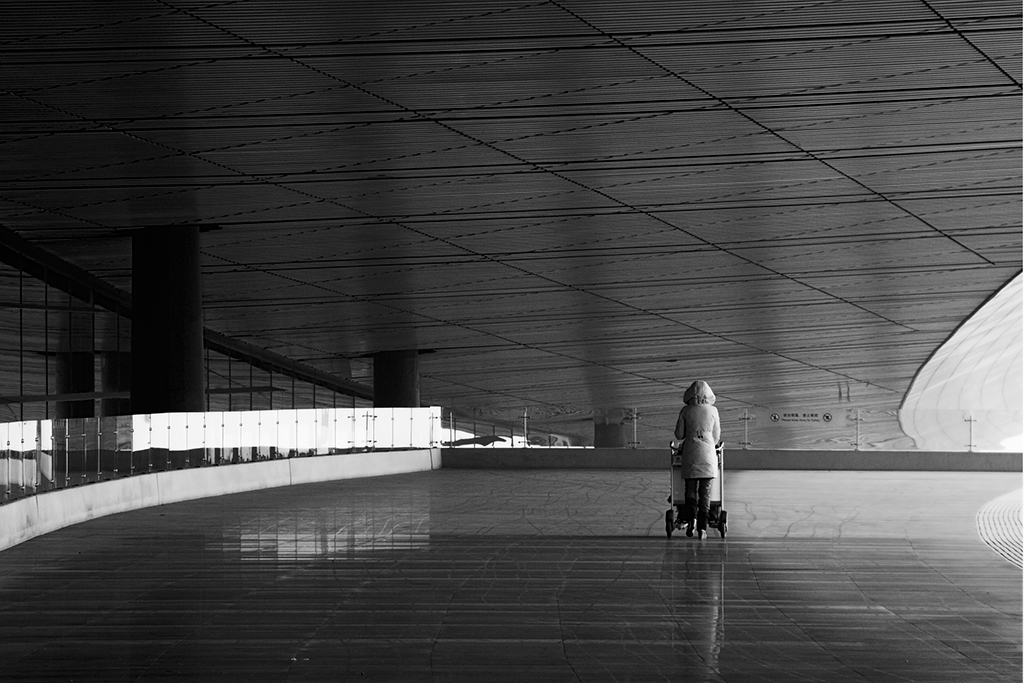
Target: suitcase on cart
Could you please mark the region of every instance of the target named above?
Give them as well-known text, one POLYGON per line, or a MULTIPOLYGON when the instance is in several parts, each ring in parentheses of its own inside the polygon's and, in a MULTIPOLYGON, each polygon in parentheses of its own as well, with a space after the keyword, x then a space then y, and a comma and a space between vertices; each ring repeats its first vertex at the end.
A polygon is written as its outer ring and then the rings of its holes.
MULTIPOLYGON (((684 481, 681 468, 682 462, 681 450, 682 442, 671 441, 669 445, 671 460, 670 472, 671 480, 671 493, 669 499, 671 506, 665 513, 665 525, 667 537, 671 538, 673 531, 682 529, 688 525, 689 520, 684 519, 683 512, 685 497, 684 481)), ((727 512, 724 508, 724 472, 723 459, 724 451, 723 444, 719 443, 715 446, 718 457, 718 475, 712 482, 708 520, 708 526, 719 531, 721 537, 725 539, 728 528, 727 512)))

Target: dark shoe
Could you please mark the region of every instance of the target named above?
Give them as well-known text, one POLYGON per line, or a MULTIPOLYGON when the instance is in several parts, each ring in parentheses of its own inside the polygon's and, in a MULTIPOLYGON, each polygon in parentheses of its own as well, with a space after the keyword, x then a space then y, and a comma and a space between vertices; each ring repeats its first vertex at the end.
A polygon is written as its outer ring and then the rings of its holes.
POLYGON ((692 537, 694 534, 694 526, 692 522, 687 525, 686 534, 687 537, 692 537))

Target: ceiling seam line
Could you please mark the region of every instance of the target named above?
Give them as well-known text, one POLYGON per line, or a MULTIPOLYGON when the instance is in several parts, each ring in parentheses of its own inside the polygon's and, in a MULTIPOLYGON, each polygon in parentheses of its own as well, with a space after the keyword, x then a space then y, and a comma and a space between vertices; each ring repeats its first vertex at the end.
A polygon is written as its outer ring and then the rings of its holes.
MULTIPOLYGON (((441 39, 423 39, 371 40, 373 36, 399 32, 395 30, 331 41, 294 43, 270 43, 271 47, 285 49, 300 46, 322 47, 348 42, 356 42, 360 44, 384 44, 393 45, 413 43, 442 43, 515 39, 521 36, 486 38, 474 37, 470 38, 448 37, 441 39)), ((693 28, 652 31, 623 32, 626 36, 640 37, 682 35, 697 33, 737 33, 767 30, 746 27, 722 28, 710 28, 714 23, 706 23, 693 28)), ((96 24, 58 33, 29 36, 18 40, 0 43, 0 47, 30 41, 56 38, 64 35, 163 17, 168 13, 156 13, 147 16, 103 24, 96 24)), ((814 26, 831 29, 864 26, 898 26, 931 23, 932 19, 915 19, 901 18, 881 20, 833 22, 814 26)), ((961 21, 975 23, 1021 18, 1021 13, 1006 14, 986 14, 963 17, 961 21)), ((245 2, 249 0, 233 0, 229 2, 210 3, 193 9, 207 9, 245 2)), ((805 24, 773 25, 770 30, 809 29, 805 24)), ((541 37, 545 39, 576 38, 576 34, 552 34, 541 37)), ((533 2, 510 9, 522 9, 539 6, 545 2, 533 2)), ((479 18, 494 12, 462 17, 452 21, 460 21, 469 18, 479 18)), ((418 28, 436 25, 441 22, 430 22, 411 27, 418 28)), ((1014 28, 993 27, 988 31, 1010 31, 1014 28)), ((822 36, 812 36, 807 39, 822 39, 822 36)), ((109 47, 113 50, 133 48, 109 47)), ((534 34, 522 37, 537 38, 534 34)), ((213 48, 230 46, 211 45, 213 48)), ((174 13, 180 12, 179 8, 174 8, 174 13)), ((767 16, 766 12, 756 16, 767 16)))
MULTIPOLYGON (((473 253, 480 257, 493 262, 501 264, 532 276, 547 280, 553 284, 563 287, 568 287, 588 294, 595 297, 604 299, 610 302, 625 306, 628 308, 632 308, 635 310, 642 311, 641 309, 637 309, 622 302, 616 301, 607 297, 589 291, 576 288, 570 285, 565 284, 549 278, 546 278, 537 274, 515 266, 512 266, 499 260, 495 259, 489 259, 485 256, 469 249, 453 243, 449 241, 445 240, 440 240, 434 236, 428 234, 406 225, 397 221, 389 221, 365 213, 357 210, 335 201, 323 198, 307 193, 299 193, 311 198, 315 201, 331 203, 355 212, 362 213, 368 217, 377 221, 386 223, 391 222, 404 228, 423 235, 428 238, 436 240, 441 241, 454 247, 468 252, 473 253)), ((681 325, 688 327, 703 334, 709 334, 713 336, 716 336, 729 343, 739 344, 757 350, 779 356, 781 358, 786 358, 786 359, 799 364, 805 364, 804 362, 794 359, 783 356, 783 355, 761 349, 756 349, 756 348, 742 342, 738 342, 719 335, 716 335, 687 324, 680 321, 673 320, 669 318, 664 318, 666 321, 681 325)), ((192 153, 184 152, 180 150, 176 150, 172 147, 165 145, 162 143, 156 143, 145 139, 130 133, 125 133, 130 137, 134 137, 143 141, 149 142, 152 144, 157 144, 166 148, 170 150, 181 154, 185 156, 194 156, 192 153)), ((204 161, 224 168, 233 172, 238 172, 228 166, 210 160, 204 159, 201 157, 195 157, 204 161)), ((847 379, 859 382, 865 382, 871 384, 870 382, 866 382, 866 380, 860 380, 856 378, 847 376, 840 373, 835 373, 847 379)), ((266 180, 261 178, 257 176, 248 176, 262 182, 266 182, 269 184, 276 184, 271 181, 266 180)), ((25 96, 20 95, 15 96, 31 101, 35 101, 33 99, 25 96)), ((656 317, 663 317, 649 311, 643 311, 644 312, 650 315, 654 315, 656 317)), ((63 111, 51 105, 45 104, 45 106, 56 109, 59 111, 63 111)), ((773 270, 763 266, 760 266, 769 272, 773 272, 773 270)), ((304 283, 298 280, 293 280, 293 281, 304 284, 309 285, 309 283, 304 283)), ((396 310, 401 310, 404 312, 408 313, 410 312, 403 309, 396 308, 396 310)), ((510 343, 518 343, 508 339, 504 340, 510 343)), ((68 112, 62 112, 70 116, 76 116, 68 112)), ((666 223, 670 227, 678 229, 677 227, 666 223)), ((298 191, 292 188, 287 188, 294 192, 298 191)), ((837 297, 831 297, 836 299, 843 300, 841 298, 837 297)), ((818 367, 811 364, 806 364, 812 367, 818 367)), ((372 303, 376 303, 379 305, 383 305, 378 302, 369 302, 372 303)), ((656 220, 661 220, 656 217, 652 216, 656 220)), ((244 267, 248 267, 243 264, 238 264, 244 267)), ((817 289, 812 286, 808 286, 812 289, 817 289)), ((429 319, 433 319, 428 316, 423 316, 429 319)), ((435 321, 440 322, 445 322, 439 320, 435 319, 435 321)), ((858 307, 857 305, 851 303, 854 307, 858 307)), ((270 272, 268 271, 257 271, 260 272, 270 272)), ((286 276, 277 275, 280 277, 284 277, 286 276)), ((866 308, 865 311, 870 313, 866 308)), ((827 295, 827 293, 823 292, 822 293, 827 295)), ((884 316, 878 316, 881 317, 884 319, 884 316)), ((123 133, 125 131, 118 131, 123 133)), ((633 208, 636 210, 633 206, 629 208, 633 208)), ((742 259, 744 257, 737 257, 742 259)), ((627 372, 627 374, 633 374, 627 372)))
POLYGON ((976 45, 956 26, 944 15, 937 10, 928 0, 919 0, 922 4, 942 21, 964 42, 973 50, 979 54, 1020 90, 1022 84, 1018 81, 1002 67, 994 61, 992 57, 982 50, 976 45))
MULTIPOLYGON (((121 128, 112 127, 153 121, 191 121, 264 118, 278 119, 294 117, 336 116, 339 112, 303 112, 291 114, 237 114, 225 116, 189 116, 214 109, 250 105, 264 100, 256 100, 162 116, 88 120, 92 125, 88 127, 59 130, 23 131, 26 136, 0 141, 0 145, 31 141, 55 135, 101 133, 109 130, 121 132, 121 128)), ((542 105, 532 104, 501 107, 490 105, 461 109, 451 108, 425 111, 424 115, 433 120, 443 120, 442 115, 447 113, 453 121, 497 121, 527 118, 544 118, 544 114, 462 117, 461 112, 499 112, 506 108, 533 109, 566 105, 542 105)), ((991 98, 1018 97, 1018 92, 990 92, 970 95, 937 95, 869 100, 858 99, 855 104, 908 104, 928 102, 949 103, 991 98)), ((743 97, 748 103, 746 110, 783 109, 806 109, 818 107, 834 107, 855 102, 836 101, 808 103, 755 104, 760 101, 773 99, 773 95, 743 97)), ((198 130, 217 130, 309 126, 322 126, 322 123, 281 123, 256 125, 239 123, 213 126, 197 127, 198 130)), ((651 104, 672 104, 672 100, 642 100, 630 101, 617 100, 605 102, 589 102, 586 107, 602 111, 612 106, 651 104)), ((355 127, 378 124, 411 122, 417 119, 404 118, 349 121, 345 127, 355 127)), ((930 90, 958 90, 1006 88, 1011 86, 974 84, 951 87, 935 87, 930 90)), ((134 127, 127 129, 133 132, 161 132, 179 129, 169 124, 164 127, 134 127)), ((12 124, 21 125, 55 123, 44 119, 11 120, 12 124)), ((334 86, 270 99, 281 99, 333 90, 334 86)), ((592 116, 592 111, 551 115, 561 118, 592 116)), ((796 94, 788 93, 777 97, 819 97, 817 93, 796 94)), ((676 107, 673 112, 704 111, 706 107, 683 109, 676 107)), ((28 95, 30 91, 3 91, 11 95, 28 95)), ((829 96, 861 94, 857 92, 840 93, 829 96)), ((637 115, 648 112, 639 111, 621 113, 637 115)), ((391 112, 382 111, 373 113, 384 115, 391 112)), ((605 163, 606 159, 594 159, 599 163, 605 163)), ((894 88, 891 92, 905 92, 894 88)))
MULTIPOLYGON (((244 263, 233 261, 225 257, 207 252, 201 252, 210 257, 234 264, 245 269, 274 276, 300 285, 322 290, 356 301, 379 306, 398 312, 416 316, 434 322, 450 325, 497 339, 518 347, 526 348, 558 357, 599 366, 626 375, 680 389, 685 388, 672 382, 646 376, 602 363, 594 363, 581 358, 539 347, 532 344, 514 340, 496 333, 484 331, 465 324, 442 319, 422 313, 408 310, 388 303, 334 290, 319 283, 308 282, 269 270, 261 270, 244 263)), ((873 384, 864 380, 843 376, 860 383, 873 384)), ((787 359, 802 365, 807 364, 791 359, 787 359)), ((710 334, 694 328, 692 328, 705 334, 710 334)), ((729 342, 743 345, 741 342, 729 342)), ((809 366, 821 370, 817 366, 809 366)), ((877 388, 889 390, 884 387, 877 388)))
MULTIPOLYGON (((411 109, 377 94, 361 86, 352 83, 303 62, 302 61, 286 55, 280 55, 287 59, 305 68, 320 74, 332 80, 343 83, 364 93, 405 111, 409 112, 414 115, 422 117, 428 121, 433 121, 430 119, 418 111, 411 109)), ((876 316, 893 324, 909 330, 913 330, 913 328, 888 318, 857 304, 847 301, 841 297, 837 297, 833 294, 821 289, 793 279, 793 281, 803 286, 808 287, 828 297, 835 298, 863 311, 871 315, 876 316)), ((274 54, 281 54, 238 35, 210 21, 196 15, 190 11, 178 9, 183 13, 201 22, 240 40, 248 44, 258 47, 274 54)), ((500 153, 517 158, 513 155, 491 144, 476 138, 445 124, 442 122, 434 121, 438 125, 439 125, 461 137, 464 137, 478 144, 483 145, 500 153)), ((733 254, 729 254, 735 258, 738 258, 747 262, 754 266, 762 268, 767 271, 772 272, 784 279, 792 279, 776 270, 750 260, 744 257, 733 254)), ((636 209, 636 207, 630 207, 639 212, 649 216, 653 219, 663 223, 675 229, 679 229, 678 226, 673 225, 656 216, 650 214, 646 212, 636 209)), ((578 16, 577 18, 581 21, 592 27, 602 35, 606 36, 610 40, 612 40, 621 44, 621 41, 601 31, 578 16)), ((593 192, 607 196, 602 193, 591 188, 589 188, 559 174, 555 173, 555 175, 575 184, 577 184, 593 192)), ((708 93, 706 93, 720 104, 735 111, 735 109, 722 100, 708 93)), ((685 79, 683 79, 669 70, 659 65, 658 67, 678 78, 685 81, 685 79)), ((689 235, 694 238, 712 245, 714 244, 695 235, 689 235)), ((608 195, 608 198, 625 206, 626 204, 608 195)), ((524 159, 519 159, 520 161, 529 165, 537 166, 534 164, 524 159)), ((655 62, 632 50, 630 50, 643 58, 656 64, 655 62)), ((157 0, 162 4, 174 7, 164 0, 157 0)), ((463 248, 459 246, 444 240, 440 240, 458 248, 463 248)), ((321 198, 317 198, 321 201, 328 201, 343 206, 339 203, 321 198)), ((402 225, 408 229, 413 229, 400 223, 396 222, 395 225, 402 225)), ((552 0, 547 0, 563 9, 557 3, 552 0)), ((437 238, 426 233, 425 236, 435 239, 437 238)), ((570 15, 577 16, 573 13, 566 10, 570 15)), ((794 148, 800 149, 799 147, 793 144, 794 148)), ((563 284, 558 282, 551 280, 557 284, 563 284)), ((756 124, 763 128, 765 128, 760 124, 756 124)), ((473 252, 468 249, 464 249, 467 251, 473 252)), ((315 197, 315 195, 310 195, 308 196, 315 197)), ((209 162, 213 164, 217 162, 209 162)), ((350 209, 352 207, 344 207, 350 209)), ((413 230, 417 232, 422 232, 420 231, 413 230)))
MULTIPOLYGON (((78 27, 79 28, 47 34, 28 36, 15 40, 0 42, 0 47, 31 41, 42 40, 50 40, 64 36, 102 28, 108 28, 125 25, 141 21, 146 21, 168 16, 175 12, 158 12, 144 16, 138 16, 131 19, 121 19, 117 21, 78 27)), ((235 4, 247 0, 230 0, 229 2, 213 3, 207 5, 206 7, 235 4)))
MULTIPOLYGON (((257 272, 272 275, 300 285, 322 290, 354 300, 384 307, 395 311, 420 317, 434 322, 452 325, 501 340, 507 343, 564 358, 596 365, 638 378, 679 388, 676 384, 653 378, 605 364, 597 364, 573 356, 512 339, 495 333, 477 329, 471 326, 412 311, 381 301, 337 291, 319 283, 311 283, 270 270, 262 270, 241 262, 236 262, 223 256, 202 252, 209 256, 257 272)), ((704 330, 684 322, 601 295, 591 291, 555 281, 549 280, 554 284, 584 293, 676 325, 681 325, 701 334, 711 336, 725 342, 770 355, 795 364, 821 371, 858 383, 876 387, 885 391, 895 391, 876 383, 832 370, 776 352, 761 348, 748 343, 731 339, 722 335, 704 330)), ((528 275, 542 279, 549 279, 536 274, 524 271, 528 275)))
POLYGON ((703 93, 764 131, 788 144, 824 166, 904 212, 953 242, 966 251, 993 265, 987 258, 968 247, 958 240, 947 235, 941 230, 878 191, 866 185, 788 139, 780 133, 764 125, 724 99, 699 86, 683 76, 667 68, 652 58, 645 55, 602 30, 578 14, 565 8, 555 0, 547 0, 600 34, 618 42, 622 47, 667 73, 671 74, 685 84, 703 93))

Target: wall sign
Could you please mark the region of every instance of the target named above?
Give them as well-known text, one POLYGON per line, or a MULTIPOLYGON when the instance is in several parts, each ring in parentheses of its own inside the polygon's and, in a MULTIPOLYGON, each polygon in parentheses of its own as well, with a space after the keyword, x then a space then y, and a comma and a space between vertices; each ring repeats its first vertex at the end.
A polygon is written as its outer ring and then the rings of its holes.
POLYGON ((769 420, 773 423, 793 423, 806 422, 817 423, 830 423, 833 419, 833 414, 829 412, 813 411, 794 411, 790 412, 772 412, 769 420))

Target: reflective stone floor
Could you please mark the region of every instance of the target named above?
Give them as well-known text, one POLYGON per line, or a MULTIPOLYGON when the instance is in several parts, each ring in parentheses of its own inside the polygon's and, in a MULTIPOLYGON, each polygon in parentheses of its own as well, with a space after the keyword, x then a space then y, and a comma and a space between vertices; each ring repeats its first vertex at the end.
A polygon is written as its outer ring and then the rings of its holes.
POLYGON ((729 472, 725 488, 730 530, 725 540, 714 534, 704 541, 664 533, 668 472, 442 470, 425 473, 292 487, 171 505, 113 516, 62 530, 0 553, 0 681, 575 681, 894 681, 1021 681, 1022 670, 1022 573, 979 537, 977 513, 989 501, 1021 487, 1021 474, 830 472, 729 472))

